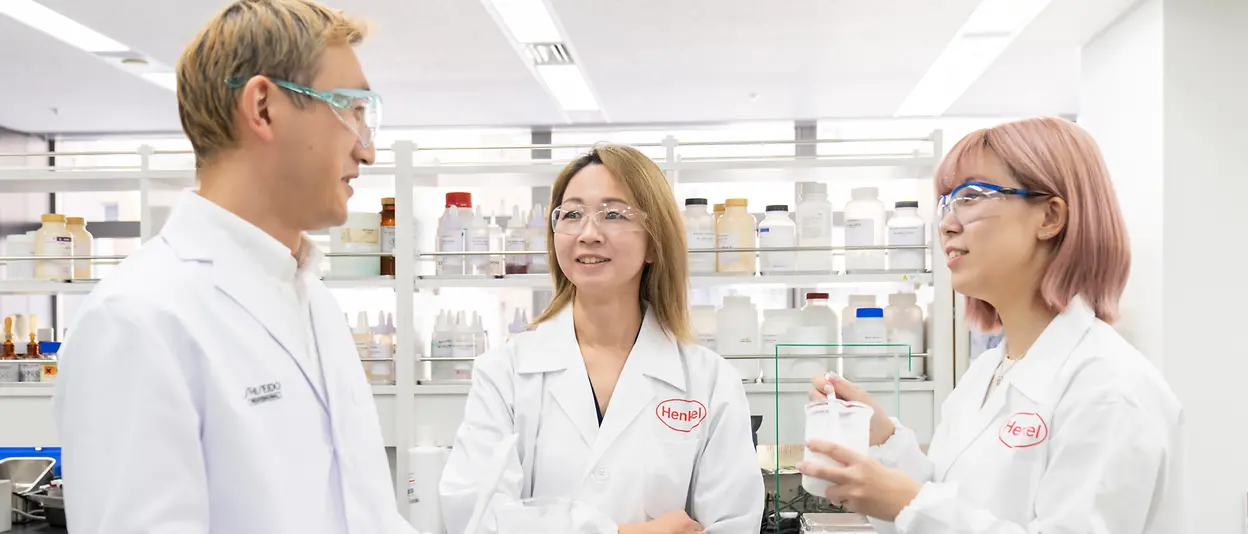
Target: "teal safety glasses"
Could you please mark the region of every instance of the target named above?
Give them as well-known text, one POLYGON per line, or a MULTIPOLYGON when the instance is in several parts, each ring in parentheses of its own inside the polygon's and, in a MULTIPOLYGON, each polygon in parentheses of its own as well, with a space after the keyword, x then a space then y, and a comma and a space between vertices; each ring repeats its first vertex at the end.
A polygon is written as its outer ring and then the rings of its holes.
MULTIPOLYGON (((347 128, 356 134, 362 147, 367 148, 371 147, 381 121, 382 101, 380 95, 368 90, 346 89, 320 90, 285 80, 268 78, 276 85, 290 91, 323 101, 328 104, 330 108, 347 128)), ((227 86, 237 89, 244 86, 248 78, 232 77, 225 80, 227 86)))

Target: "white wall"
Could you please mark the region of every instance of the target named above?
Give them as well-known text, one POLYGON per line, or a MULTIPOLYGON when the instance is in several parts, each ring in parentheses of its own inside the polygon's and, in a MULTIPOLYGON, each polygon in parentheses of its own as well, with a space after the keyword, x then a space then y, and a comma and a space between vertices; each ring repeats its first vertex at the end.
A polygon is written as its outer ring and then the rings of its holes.
POLYGON ((1149 0, 1084 49, 1082 120, 1105 149, 1128 220, 1134 251, 1133 277, 1124 307, 1123 332, 1155 362, 1163 362, 1165 376, 1184 407, 1186 420, 1188 499, 1192 532, 1243 533, 1248 479, 1248 456, 1243 453, 1248 408, 1243 401, 1243 380, 1248 374, 1248 332, 1242 307, 1248 300, 1248 286, 1237 280, 1248 226, 1242 206, 1248 194, 1248 106, 1243 94, 1248 80, 1248 2, 1220 0, 1149 0))
POLYGON ((1148 0, 1085 46, 1082 55, 1081 112, 1077 121, 1095 137, 1103 151, 1121 203, 1131 240, 1132 256, 1131 276, 1121 302, 1121 315, 1117 329, 1156 365, 1162 367, 1164 331, 1160 326, 1162 321, 1163 212, 1162 117, 1162 0, 1148 0))

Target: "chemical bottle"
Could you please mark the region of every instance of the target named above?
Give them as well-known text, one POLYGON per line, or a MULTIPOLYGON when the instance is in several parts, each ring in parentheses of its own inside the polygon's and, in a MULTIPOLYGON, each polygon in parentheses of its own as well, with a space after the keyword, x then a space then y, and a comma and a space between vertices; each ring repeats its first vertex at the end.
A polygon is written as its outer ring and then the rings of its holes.
MULTIPOLYGON (((66 217, 67 229, 71 235, 72 241, 72 256, 91 256, 93 247, 93 236, 87 231, 85 219, 81 217, 66 217)), ((94 278, 92 263, 90 259, 73 260, 74 279, 88 280, 94 278)))
MULTIPOLYGON (((796 225, 789 217, 787 205, 767 205, 766 210, 766 217, 758 224, 759 248, 778 248, 783 247, 790 248, 796 246, 796 225)), ((760 253, 760 273, 765 274, 779 274, 792 272, 796 269, 796 251, 765 251, 760 253)))
MULTIPOLYGON (((42 226, 36 233, 34 251, 36 256, 53 257, 68 257, 72 255, 73 249, 72 235, 67 228, 64 216, 59 214, 45 214, 41 216, 42 226)), ((36 278, 43 280, 70 280, 73 275, 73 266, 71 260, 46 260, 42 259, 36 261, 36 278)))
POLYGON ((16 359, 16 346, 14 342, 14 322, 13 317, 7 316, 4 320, 4 340, 2 348, 0 352, 0 360, 12 360, 16 359))
POLYGON ((508 329, 508 341, 509 341, 527 330, 527 322, 523 315, 522 309, 516 307, 513 320, 508 329))
MULTIPOLYGON (((851 189, 851 200, 845 207, 845 240, 847 246, 883 246, 885 231, 884 221, 885 215, 884 205, 878 198, 878 188, 872 187, 851 189)), ((877 272, 885 270, 885 255, 883 250, 846 250, 846 271, 850 273, 860 272, 877 272)))
POLYGON ((395 197, 387 197, 382 199, 382 209, 380 213, 380 232, 381 252, 391 256, 381 256, 380 261, 380 272, 382 276, 395 276, 396 262, 393 255, 396 247, 396 232, 395 197))
MULTIPOLYGON (((798 245, 804 247, 830 247, 832 242, 833 211, 827 195, 827 185, 819 182, 802 183, 802 198, 795 208, 798 245)), ((827 273, 832 270, 832 251, 828 249, 819 251, 803 251, 798 254, 797 270, 803 272, 827 273)))
POLYGON ((528 273, 548 273, 547 248, 547 234, 550 224, 547 219, 546 214, 541 204, 534 204, 528 228, 527 246, 530 251, 541 252, 530 257, 528 273))
MULTIPOLYGON (((26 234, 16 234, 5 237, 7 251, 6 255, 16 257, 34 257, 34 240, 26 234)), ((35 261, 14 261, 6 263, 5 278, 11 281, 30 280, 35 278, 35 261)))
MULTIPOLYGON (((806 302, 801 311, 801 326, 825 328, 824 338, 826 343, 833 344, 839 343, 837 314, 829 305, 829 294, 822 292, 811 292, 806 294, 806 302)), ((831 346, 826 350, 820 352, 824 354, 836 353, 835 346, 831 346)))
MULTIPOLYGON (((688 249, 714 249, 716 241, 715 225, 712 217, 707 208, 707 198, 688 198, 685 202, 685 209, 683 215, 688 249)), ((688 262, 690 274, 706 274, 715 272, 715 253, 696 253, 690 252, 688 262)))
POLYGON ((378 359, 392 358, 392 339, 386 321, 386 315, 384 311, 379 311, 378 318, 378 323, 372 328, 373 338, 370 347, 371 353, 370 357, 378 359))
POLYGON ((432 360, 430 370, 432 380, 445 380, 450 379, 453 373, 449 362, 438 362, 437 359, 452 357, 453 332, 451 322, 452 320, 447 310, 441 310, 438 316, 432 332, 430 356, 432 360))
MULTIPOLYGON (((482 208, 478 204, 471 219, 471 223, 466 232, 467 252, 488 252, 490 243, 489 238, 489 227, 488 220, 484 215, 482 208)), ((468 255, 469 274, 478 275, 488 275, 489 255, 468 255)))
POLYGON ((357 315, 356 325, 353 331, 353 336, 359 359, 367 359, 372 357, 373 349, 372 351, 373 339, 372 332, 368 321, 367 312, 361 310, 357 315))
POLYGON ((22 314, 14 314, 14 339, 17 344, 15 348, 17 354, 19 358, 23 357, 26 353, 26 347, 24 344, 31 331, 26 317, 22 314))
MULTIPOLYGON (((902 292, 889 295, 889 304, 884 310, 884 320, 887 331, 887 343, 892 344, 900 344, 908 346, 910 355, 926 353, 925 323, 922 309, 917 304, 917 294, 902 292)), ((898 353, 899 365, 889 361, 889 371, 899 367, 901 378, 919 378, 925 375, 925 357, 912 357, 907 361, 906 347, 889 347, 889 353, 898 353)))
MULTIPOLYGON (((888 222, 888 246, 907 245, 924 245, 926 241, 926 225, 923 219, 918 215, 918 201, 901 201, 895 203, 895 212, 888 222)), ((920 249, 909 249, 905 250, 887 250, 888 266, 889 271, 898 271, 921 272, 926 270, 926 263, 927 251, 920 249)))
POLYGON ((856 311, 860 308, 876 306, 876 298, 874 295, 862 294, 853 294, 848 297, 847 306, 842 310, 841 319, 841 338, 847 343, 856 338, 852 331, 856 320, 856 311))
MULTIPOLYGON (((754 217, 747 210, 749 200, 742 198, 731 198, 726 200, 726 208, 717 225, 717 241, 719 249, 755 248, 756 225, 754 217)), ((755 252, 720 252, 718 256, 718 272, 748 273, 752 275, 755 271, 755 252)))
POLYGON ((31 359, 38 359, 40 356, 40 347, 39 342, 37 339, 37 315, 31 314, 29 322, 29 328, 28 341, 26 349, 26 358, 31 359))
MULTIPOLYGON (((724 356, 747 355, 759 355, 761 350, 760 327, 757 311, 748 296, 724 296, 723 305, 717 315, 716 341, 718 353, 724 356)), ((732 366, 738 371, 743 382, 752 383, 759 379, 760 367, 758 359, 731 359, 732 366)))
POLYGON ((482 317, 474 310, 473 315, 472 330, 474 350, 473 357, 478 357, 485 353, 488 349, 488 339, 487 334, 483 326, 482 317))
MULTIPOLYGON (((716 234, 716 248, 718 245, 719 221, 726 209, 726 205, 722 203, 717 203, 713 205, 712 217, 716 234)), ((719 253, 713 255, 716 257, 716 271, 719 272, 719 253)))
MULTIPOLYGON (((528 234, 526 226, 527 219, 521 211, 518 206, 512 206, 512 214, 505 229, 506 250, 510 252, 522 252, 528 250, 527 238, 528 234)), ((528 256, 521 254, 511 254, 506 256, 505 267, 506 274, 527 274, 530 260, 528 256)))
POLYGON ((884 345, 887 341, 887 330, 884 320, 884 309, 873 307, 857 308, 853 330, 854 338, 851 342, 854 346, 847 347, 856 357, 846 358, 842 368, 842 374, 849 380, 880 380, 889 378, 890 368, 893 364, 888 358, 879 356, 888 353, 890 348, 884 345))
MULTIPOLYGON (((507 217, 501 214, 501 210, 494 213, 488 232, 489 238, 489 250, 492 252, 500 252, 505 250, 506 246, 504 229, 507 223, 507 217)), ((506 274, 505 256, 501 254, 491 254, 489 257, 488 275, 495 277, 500 277, 506 274)))
MULTIPOLYGON (((439 226, 439 252, 460 252, 465 250, 465 231, 462 225, 462 221, 458 206, 449 207, 439 226)), ((464 256, 459 255, 438 256, 438 275, 447 276, 463 275, 465 271, 464 256)))
POLYGON ((789 309, 764 309, 764 320, 761 327, 762 353, 772 359, 761 360, 763 382, 774 382, 778 376, 778 361, 774 359, 777 353, 777 344, 791 342, 789 335, 790 330, 799 324, 797 314, 799 310, 789 309))
MULTIPOLYGON (((452 327, 452 357, 463 359, 474 358, 475 352, 472 326, 469 322, 465 312, 461 310, 455 314, 455 322, 452 327)), ((472 361, 462 360, 452 362, 453 374, 451 378, 457 380, 469 379, 472 365, 472 361)))
POLYGON ((389 335, 390 345, 388 350, 390 357, 394 357, 397 353, 397 330, 394 321, 393 313, 387 313, 386 326, 387 335, 389 335))
POLYGON ((698 344, 711 350, 718 351, 717 340, 717 314, 715 305, 695 305, 691 307, 690 315, 691 317, 691 325, 698 340, 698 344))

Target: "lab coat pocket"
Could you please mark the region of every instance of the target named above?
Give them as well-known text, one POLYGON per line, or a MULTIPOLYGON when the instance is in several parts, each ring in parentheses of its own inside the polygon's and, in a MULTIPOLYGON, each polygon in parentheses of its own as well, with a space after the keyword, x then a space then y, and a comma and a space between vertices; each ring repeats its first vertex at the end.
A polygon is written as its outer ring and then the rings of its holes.
POLYGON ((657 438, 652 440, 646 469, 644 495, 644 504, 647 517, 653 519, 674 511, 687 509, 693 471, 700 441, 695 434, 686 436, 657 438))

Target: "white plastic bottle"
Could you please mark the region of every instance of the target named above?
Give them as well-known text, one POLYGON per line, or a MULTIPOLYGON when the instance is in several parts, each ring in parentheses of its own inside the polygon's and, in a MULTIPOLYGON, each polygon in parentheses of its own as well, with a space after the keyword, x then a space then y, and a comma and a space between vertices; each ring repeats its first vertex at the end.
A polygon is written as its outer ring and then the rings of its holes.
POLYGON ((353 330, 353 336, 358 357, 362 359, 367 359, 372 357, 374 340, 368 320, 367 312, 361 310, 357 315, 356 325, 353 330))
POLYGON ((698 344, 702 346, 718 352, 717 337, 717 314, 716 307, 712 305, 695 305, 691 307, 691 325, 698 340, 698 344))
MULTIPOLYGON (((759 224, 758 228, 759 242, 759 248, 778 247, 793 247, 797 246, 796 237, 796 224, 789 218, 788 205, 767 205, 766 210, 766 216, 759 224)), ((789 273, 795 270, 797 258, 795 251, 760 252, 761 274, 776 274, 789 273)))
MULTIPOLYGON (((467 229, 466 234, 467 252, 488 252, 490 248, 490 227, 480 205, 478 205, 471 220, 471 224, 467 229)), ((488 275, 489 258, 487 255, 468 256, 469 272, 474 275, 488 275)))
MULTIPOLYGON (((749 200, 742 198, 728 198, 726 202, 725 213, 719 218, 717 226, 717 241, 719 249, 755 248, 757 228, 755 218, 747 210, 749 200)), ((753 274, 756 270, 755 252, 720 252, 718 256, 718 272, 746 273, 753 274)))
MULTIPOLYGON (((789 309, 764 309, 764 320, 761 327, 762 349, 761 353, 771 358, 777 355, 776 344, 791 342, 789 334, 792 328, 798 325, 798 316, 799 310, 789 309)), ((774 382, 777 377, 777 361, 773 359, 765 359, 761 361, 763 382, 774 382)), ((787 353, 792 351, 783 351, 787 353)))
MULTIPOLYGON (((827 194, 827 185, 823 183, 809 182, 803 184, 803 195, 796 207, 796 220, 798 245, 804 247, 830 247, 832 243, 833 210, 827 194)), ((832 250, 823 251, 803 251, 798 254, 797 271, 825 273, 832 271, 832 250)))
MULTIPOLYGON (((889 298, 889 304, 884 310, 884 320, 887 331, 887 342, 891 344, 901 344, 908 345, 910 354, 926 353, 925 324, 923 311, 917 304, 917 294, 904 292, 891 294, 889 298)), ((914 379, 925 376, 925 358, 910 358, 908 362, 905 356, 906 347, 890 347, 890 352, 899 353, 899 365, 889 360, 890 378, 892 369, 900 367, 900 377, 914 379)))
MULTIPOLYGON (((506 216, 499 215, 497 211, 492 218, 492 224, 489 225, 488 233, 489 237, 489 250, 492 252, 504 251, 506 246, 505 235, 506 216)), ((506 274, 506 255, 498 254, 492 254, 489 257, 488 275, 495 277, 500 277, 506 274)))
MULTIPOLYGON (((845 206, 845 236, 846 246, 883 246, 885 231, 884 223, 885 215, 884 205, 878 198, 878 188, 872 187, 854 188, 851 193, 852 200, 845 206)), ((883 250, 857 250, 855 251, 846 251, 846 271, 850 273, 859 272, 877 272, 885 270, 885 255, 883 250)))
MULTIPOLYGON (((41 217, 42 225, 35 235, 34 252, 35 256, 54 257, 72 257, 73 247, 72 235, 67 228, 64 216, 59 214, 43 214, 41 217)), ((72 260, 60 260, 43 259, 35 261, 36 278, 43 280, 71 280, 73 275, 73 267, 72 260)))
POLYGON ((876 298, 874 295, 862 294, 853 294, 848 297, 848 305, 842 310, 841 317, 841 337, 847 343, 856 338, 852 332, 856 316, 856 311, 860 308, 876 306, 876 298))
POLYGON ((379 311, 378 318, 378 322, 372 328, 373 341, 370 346, 370 357, 376 359, 393 358, 393 351, 392 336, 390 333, 386 320, 386 315, 384 311, 379 311))
MULTIPOLYGON (((918 215, 918 201, 901 201, 895 203, 895 210, 894 214, 887 223, 888 231, 888 246, 909 245, 925 245, 927 235, 925 221, 918 215)), ((887 250, 888 270, 895 271, 922 272, 926 270, 926 263, 927 251, 922 249, 887 250)))
MULTIPOLYGON (((33 240, 27 235, 23 234, 9 235, 5 240, 7 256, 20 257, 30 257, 34 255, 33 240)), ((34 261, 14 261, 7 263, 5 274, 6 280, 29 280, 34 278, 34 261)))
MULTIPOLYGON (((514 206, 505 231, 506 251, 522 252, 528 250, 528 232, 526 226, 527 220, 518 206, 514 206)), ((506 255, 505 266, 506 274, 526 274, 531 260, 528 256, 520 254, 506 255)))
MULTIPOLYGON (((716 243, 715 222, 707 208, 707 198, 688 198, 685 202, 685 209, 683 215, 686 233, 688 249, 714 249, 716 243)), ((689 270, 691 274, 703 274, 714 273, 716 269, 716 260, 715 253, 689 253, 689 270)))
MULTIPOLYGON (((829 293, 817 292, 806 293, 806 305, 801 309, 801 326, 818 327, 826 329, 825 339, 827 343, 832 344, 838 343, 838 321, 836 312, 829 306, 829 293)), ((831 346, 821 352, 826 355, 836 353, 836 346, 831 346)))
POLYGON ((890 369, 891 363, 888 358, 879 356, 888 353, 890 348, 882 345, 887 343, 887 328, 884 321, 884 310, 880 308, 867 307, 857 309, 853 332, 855 337, 852 342, 858 346, 849 347, 857 357, 847 358, 842 369, 842 374, 849 380, 881 380, 890 378, 890 369))
MULTIPOLYGON (((465 312, 461 310, 455 314, 455 322, 452 328, 452 358, 475 358, 474 333, 465 312)), ((471 378, 472 361, 456 361, 452 363, 453 374, 452 379, 463 380, 471 378)))
MULTIPOLYGON (((716 340, 718 353, 724 356, 747 355, 758 355, 761 350, 760 327, 757 310, 748 297, 742 296, 724 296, 723 305, 717 314, 716 340)), ((731 359, 732 366, 738 371, 743 382, 752 383, 759 378, 760 367, 758 359, 731 359)))
MULTIPOLYGON (((453 354, 453 342, 452 319, 447 310, 442 310, 439 314, 435 323, 431 337, 431 346, 430 355, 431 359, 451 358, 453 354)), ((452 378, 453 372, 448 362, 441 362, 433 361, 431 365, 431 379, 436 380, 446 380, 452 378)))
POLYGON ((527 247, 531 251, 543 253, 530 256, 528 273, 549 273, 547 257, 545 253, 547 249, 547 232, 550 224, 541 204, 534 204, 528 228, 527 247))
MULTIPOLYGON (((462 224, 462 217, 458 206, 450 206, 447 210, 441 220, 439 226, 438 252, 461 252, 465 250, 465 231, 462 224)), ((461 275, 465 273, 464 255, 449 255, 447 256, 439 256, 437 273, 442 276, 461 275)))
MULTIPOLYGON (((86 228, 86 223, 84 217, 66 217, 67 229, 72 236, 72 256, 91 256, 93 248, 93 236, 86 228)), ((73 279, 84 280, 94 278, 92 260, 86 259, 73 260, 73 279)))

